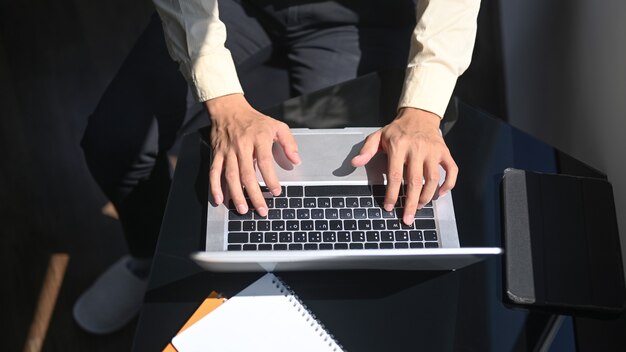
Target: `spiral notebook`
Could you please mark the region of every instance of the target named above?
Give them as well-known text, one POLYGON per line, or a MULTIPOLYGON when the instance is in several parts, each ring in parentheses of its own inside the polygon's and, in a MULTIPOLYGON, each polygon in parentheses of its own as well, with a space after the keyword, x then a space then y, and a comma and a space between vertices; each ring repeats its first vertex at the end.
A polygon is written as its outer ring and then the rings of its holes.
POLYGON ((256 351, 260 352, 267 351, 279 352, 284 351, 318 352, 323 351, 341 352, 342 348, 308 310, 291 290, 275 275, 268 273, 173 338, 172 343, 179 352, 198 351, 256 351))

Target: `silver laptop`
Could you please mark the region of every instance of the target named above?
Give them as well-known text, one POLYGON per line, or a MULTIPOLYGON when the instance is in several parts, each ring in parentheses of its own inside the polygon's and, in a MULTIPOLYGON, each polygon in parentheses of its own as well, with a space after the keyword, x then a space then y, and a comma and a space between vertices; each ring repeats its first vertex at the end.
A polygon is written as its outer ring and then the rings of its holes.
MULTIPOLYGON (((501 248, 460 248, 451 194, 433 201, 415 214, 415 223, 410 227, 403 224, 401 215, 404 196, 404 188, 394 211, 386 212, 382 207, 386 181, 387 159, 384 153, 377 154, 365 167, 353 168, 350 161, 360 150, 366 137, 377 128, 348 128, 344 129, 291 129, 298 146, 303 164, 293 167, 278 145, 274 145, 275 168, 284 191, 277 198, 264 191, 270 213, 263 219, 253 212, 241 216, 234 210, 226 193, 224 205, 216 206, 208 205, 205 251, 192 254, 192 258, 201 266, 210 271, 270 271, 356 269, 422 270, 454 270, 481 260, 488 256, 500 254, 501 248)), ((259 183, 264 185, 258 172, 259 183)))

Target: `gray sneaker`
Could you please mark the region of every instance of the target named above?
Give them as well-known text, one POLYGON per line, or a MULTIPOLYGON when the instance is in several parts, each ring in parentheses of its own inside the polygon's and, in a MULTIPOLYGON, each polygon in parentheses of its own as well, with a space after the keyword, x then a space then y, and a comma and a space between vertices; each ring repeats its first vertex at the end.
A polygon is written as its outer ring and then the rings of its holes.
POLYGON ((148 279, 139 277, 131 271, 132 257, 127 255, 123 257, 105 271, 79 298, 73 308, 73 316, 79 326, 88 332, 95 334, 108 334, 120 329, 130 322, 135 316, 139 312, 147 286, 148 279))

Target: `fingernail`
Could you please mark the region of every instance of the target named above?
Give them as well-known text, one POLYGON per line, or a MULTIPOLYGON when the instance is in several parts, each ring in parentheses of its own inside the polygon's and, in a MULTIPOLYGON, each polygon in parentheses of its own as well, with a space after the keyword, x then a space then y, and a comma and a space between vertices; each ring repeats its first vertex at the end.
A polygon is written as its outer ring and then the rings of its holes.
POLYGON ((384 204, 384 208, 386 211, 390 211, 393 210, 394 204, 389 203, 385 203, 387 204, 384 204))
POLYGON ((439 197, 443 197, 447 195, 448 193, 449 192, 445 191, 441 193, 440 192, 439 197))
POLYGON ((411 216, 405 216, 403 220, 406 225, 410 225, 412 223, 413 219, 411 216))
POLYGON ((281 188, 279 187, 277 188, 275 188, 270 191, 271 192, 273 196, 279 196, 281 193, 281 188))
POLYGON ((214 196, 214 202, 217 204, 221 204, 223 201, 223 197, 221 195, 218 195, 214 196))
POLYGON ((237 210, 240 214, 244 214, 247 213, 248 209, 247 205, 243 204, 240 204, 236 206, 237 210))
POLYGON ((268 211, 266 207, 261 207, 257 209, 257 213, 261 216, 263 216, 263 217, 267 215, 267 211, 268 211))

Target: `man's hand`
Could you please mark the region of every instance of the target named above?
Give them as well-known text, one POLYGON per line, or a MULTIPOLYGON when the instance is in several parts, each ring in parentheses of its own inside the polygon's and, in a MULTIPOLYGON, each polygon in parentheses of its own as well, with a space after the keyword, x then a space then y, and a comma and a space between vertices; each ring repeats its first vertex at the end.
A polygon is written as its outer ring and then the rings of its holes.
POLYGON ((384 209, 388 211, 392 210, 397 200, 403 177, 407 186, 403 220, 406 225, 413 224, 415 211, 420 209, 432 199, 436 190, 440 177, 438 165, 442 165, 446 173, 446 178, 437 195, 442 196, 454 187, 458 172, 458 168, 451 155, 439 131, 440 118, 433 113, 418 109, 410 108, 402 108, 393 122, 367 137, 365 144, 358 155, 352 159, 352 165, 358 167, 367 164, 380 148, 388 154, 388 163, 387 186, 384 202, 384 209))
POLYGON ((275 196, 281 194, 281 188, 275 172, 273 163, 272 144, 277 141, 283 148, 288 159, 296 165, 300 164, 297 145, 287 125, 260 113, 250 106, 242 94, 234 94, 211 99, 205 103, 212 121, 211 134, 211 145, 213 149, 213 159, 209 173, 212 197, 216 204, 221 204, 224 200, 221 182, 221 177, 224 173, 231 198, 238 212, 244 215, 248 210, 248 206, 244 197, 242 186, 244 187, 256 212, 262 216, 266 216, 268 211, 266 203, 259 186, 256 176, 255 161, 270 192, 275 196))

